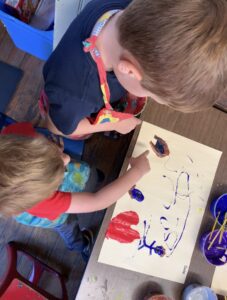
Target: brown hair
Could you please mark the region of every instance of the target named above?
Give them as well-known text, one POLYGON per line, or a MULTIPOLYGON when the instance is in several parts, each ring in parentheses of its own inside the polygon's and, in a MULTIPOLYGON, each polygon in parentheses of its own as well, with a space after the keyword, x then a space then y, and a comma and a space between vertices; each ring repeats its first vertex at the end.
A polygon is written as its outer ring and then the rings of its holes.
POLYGON ((40 137, 34 138, 25 136, 9 135, 0 135, 0 213, 4 215, 8 216, 20 213, 30 208, 39 202, 52 195, 54 191, 56 191, 63 178, 64 170, 64 164, 58 148, 44 137, 40 137))
POLYGON ((227 86, 227 0, 134 0, 124 11, 119 18, 119 41, 122 47, 129 51, 135 58, 141 67, 143 73, 142 86, 162 99, 171 107, 187 112, 199 110, 210 107, 220 98, 227 86))

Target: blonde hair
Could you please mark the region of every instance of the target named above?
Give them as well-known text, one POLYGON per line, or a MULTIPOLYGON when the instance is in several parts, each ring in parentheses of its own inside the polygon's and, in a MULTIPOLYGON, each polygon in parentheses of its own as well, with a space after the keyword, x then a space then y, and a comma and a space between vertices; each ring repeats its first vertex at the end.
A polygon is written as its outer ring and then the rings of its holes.
POLYGON ((195 111, 210 107, 221 97, 227 87, 227 0, 222 0, 134 0, 124 11, 119 18, 119 41, 122 47, 129 51, 138 62, 141 67, 143 73, 142 86, 166 102, 167 106, 186 112, 195 111))
POLYGON ((46 198, 50 197, 57 189, 63 179, 64 171, 64 164, 57 146, 50 142, 42 136, 35 138, 25 136, 9 135, 0 135, 0 213, 7 216, 17 214, 25 211, 46 198))

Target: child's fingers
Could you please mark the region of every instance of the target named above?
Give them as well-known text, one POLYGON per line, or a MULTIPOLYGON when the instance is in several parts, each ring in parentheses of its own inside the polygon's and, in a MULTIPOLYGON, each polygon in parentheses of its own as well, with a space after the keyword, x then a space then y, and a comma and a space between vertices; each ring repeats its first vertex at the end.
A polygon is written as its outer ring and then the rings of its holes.
POLYGON ((150 151, 149 150, 145 150, 142 154, 140 154, 137 158, 144 156, 148 157, 147 156, 149 155, 150 151))
POLYGON ((145 151, 140 155, 148 156, 150 152, 151 151, 147 150, 145 151))
POLYGON ((131 165, 135 160, 141 159, 139 158, 143 157, 147 157, 149 155, 150 151, 149 150, 145 150, 143 153, 136 157, 131 157, 129 161, 131 165))

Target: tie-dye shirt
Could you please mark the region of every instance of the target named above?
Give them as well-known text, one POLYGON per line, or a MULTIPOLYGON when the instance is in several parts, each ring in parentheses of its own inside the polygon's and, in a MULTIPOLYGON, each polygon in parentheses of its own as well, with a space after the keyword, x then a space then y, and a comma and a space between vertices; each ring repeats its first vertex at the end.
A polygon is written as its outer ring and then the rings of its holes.
POLYGON ((27 211, 15 217, 16 221, 26 225, 39 227, 52 228, 65 222, 68 216, 65 212, 69 208, 71 201, 71 192, 80 192, 84 190, 85 186, 90 174, 90 170, 89 166, 85 163, 68 163, 67 169, 65 173, 63 182, 56 193, 51 197, 39 203, 27 211))

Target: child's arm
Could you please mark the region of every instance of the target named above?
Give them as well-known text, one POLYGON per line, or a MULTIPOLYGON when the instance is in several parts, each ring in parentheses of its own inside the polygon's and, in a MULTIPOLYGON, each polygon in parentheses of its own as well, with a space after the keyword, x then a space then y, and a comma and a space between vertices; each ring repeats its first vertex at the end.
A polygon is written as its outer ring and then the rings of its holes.
MULTIPOLYGON (((125 120, 115 123, 107 123, 92 125, 86 118, 82 120, 81 120, 76 129, 73 133, 67 136, 67 137, 71 138, 75 135, 82 135, 89 134, 97 132, 112 131, 114 130, 120 132, 118 133, 126 134, 133 130, 133 129, 142 122, 138 119, 134 117, 133 118, 125 120)), ((53 123, 50 117, 47 117, 47 121, 46 125, 49 130, 54 133, 60 135, 64 135, 63 133, 59 131, 53 123)))
POLYGON ((147 157, 150 151, 146 151, 136 158, 132 158, 130 163, 132 167, 123 175, 97 192, 92 194, 93 193, 73 193, 71 203, 69 209, 65 212, 70 213, 81 213, 92 212, 104 209, 108 207, 114 203, 118 200, 134 186, 144 175, 150 171, 150 166, 147 157))

